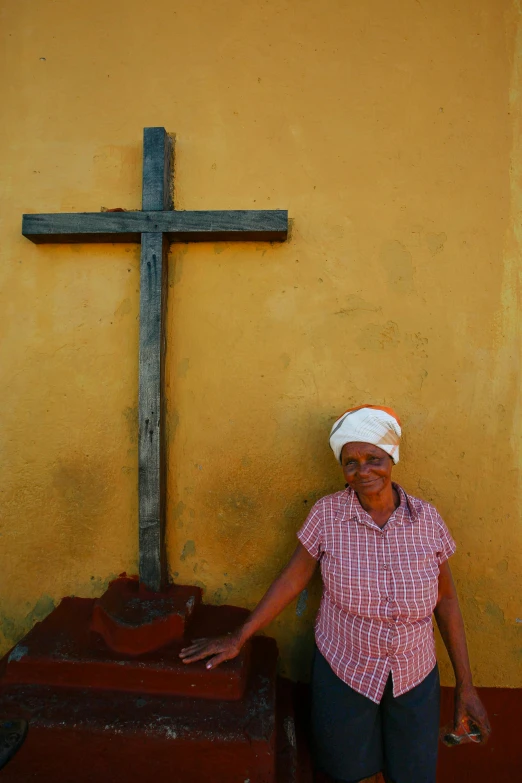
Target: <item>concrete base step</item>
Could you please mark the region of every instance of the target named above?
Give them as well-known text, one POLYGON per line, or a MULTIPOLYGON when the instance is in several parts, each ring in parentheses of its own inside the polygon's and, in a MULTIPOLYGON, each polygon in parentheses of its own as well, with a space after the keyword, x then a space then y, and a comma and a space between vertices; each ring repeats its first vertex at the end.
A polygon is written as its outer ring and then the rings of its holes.
POLYGON ((4 684, 41 685, 104 689, 138 693, 186 696, 229 701, 241 699, 245 691, 248 674, 250 644, 245 645, 239 656, 215 669, 207 670, 203 661, 187 665, 179 659, 179 651, 194 638, 224 634, 238 627, 248 615, 248 611, 237 607, 200 605, 195 610, 186 627, 184 636, 157 650, 142 654, 138 657, 117 652, 107 647, 103 639, 91 630, 91 619, 95 603, 94 599, 64 598, 58 607, 43 621, 34 627, 0 664, 0 678, 4 684))
POLYGON ((29 721, 29 733, 24 746, 2 771, 2 783, 23 783, 36 780, 58 783, 142 783, 147 780, 159 783, 276 783, 276 676, 277 648, 274 640, 261 637, 253 640, 251 670, 244 697, 241 701, 225 702, 160 695, 114 692, 89 688, 77 689, 47 685, 7 683, 0 688, 0 713, 4 718, 21 717, 29 721))

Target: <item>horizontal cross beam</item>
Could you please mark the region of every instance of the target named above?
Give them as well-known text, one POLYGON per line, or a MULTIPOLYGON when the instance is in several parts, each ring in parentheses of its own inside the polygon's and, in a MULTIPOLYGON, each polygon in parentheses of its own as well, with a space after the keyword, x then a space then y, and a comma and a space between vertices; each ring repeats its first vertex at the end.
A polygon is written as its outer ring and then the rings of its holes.
POLYGON ((288 214, 286 210, 189 211, 173 211, 129 211, 123 212, 23 214, 22 235, 36 243, 115 242, 140 242, 142 233, 164 233, 171 242, 237 240, 284 241, 288 234, 288 214))

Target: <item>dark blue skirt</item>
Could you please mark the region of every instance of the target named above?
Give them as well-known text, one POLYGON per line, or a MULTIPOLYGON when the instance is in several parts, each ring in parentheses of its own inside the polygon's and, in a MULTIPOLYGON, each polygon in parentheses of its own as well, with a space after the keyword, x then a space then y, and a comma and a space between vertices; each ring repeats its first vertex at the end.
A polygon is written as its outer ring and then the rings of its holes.
POLYGON ((437 665, 420 684, 397 698, 393 697, 392 674, 388 678, 381 703, 377 704, 355 691, 336 676, 325 659, 316 648, 312 674, 312 710, 313 754, 316 766, 336 780, 354 783, 383 770, 391 783, 435 783, 439 729, 440 695, 439 673, 437 665))

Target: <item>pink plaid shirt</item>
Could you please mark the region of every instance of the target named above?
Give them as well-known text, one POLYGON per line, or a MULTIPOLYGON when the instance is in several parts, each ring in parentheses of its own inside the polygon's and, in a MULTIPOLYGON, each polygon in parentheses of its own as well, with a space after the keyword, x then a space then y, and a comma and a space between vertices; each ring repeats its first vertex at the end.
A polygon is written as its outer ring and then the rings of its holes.
POLYGON ((394 697, 412 689, 428 675, 436 663, 434 636, 431 617, 437 601, 439 566, 454 553, 456 546, 444 522, 434 507, 420 499, 407 495, 401 487, 394 484, 400 496, 400 505, 381 530, 363 509, 354 491, 349 489, 324 497, 315 504, 297 536, 312 556, 320 562, 323 585, 323 593, 315 627, 315 637, 318 648, 338 677, 358 692, 377 703, 381 700, 388 674, 392 672, 394 697))

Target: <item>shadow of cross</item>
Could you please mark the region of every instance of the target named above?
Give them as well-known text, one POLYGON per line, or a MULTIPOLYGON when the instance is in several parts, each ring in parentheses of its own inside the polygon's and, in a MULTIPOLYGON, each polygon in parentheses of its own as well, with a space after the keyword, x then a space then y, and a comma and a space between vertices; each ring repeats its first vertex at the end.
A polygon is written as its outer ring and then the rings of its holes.
POLYGON ((226 240, 247 241, 282 241, 288 237, 288 212, 282 210, 175 211, 171 193, 173 148, 171 138, 162 127, 144 129, 143 162, 142 210, 120 212, 37 214, 23 215, 22 234, 35 243, 124 242, 141 242, 140 285, 139 374, 139 569, 140 583, 149 590, 159 592, 167 583, 164 537, 165 527, 165 460, 163 429, 164 415, 163 383, 165 342, 164 327, 167 287, 167 255, 170 242, 226 240))

